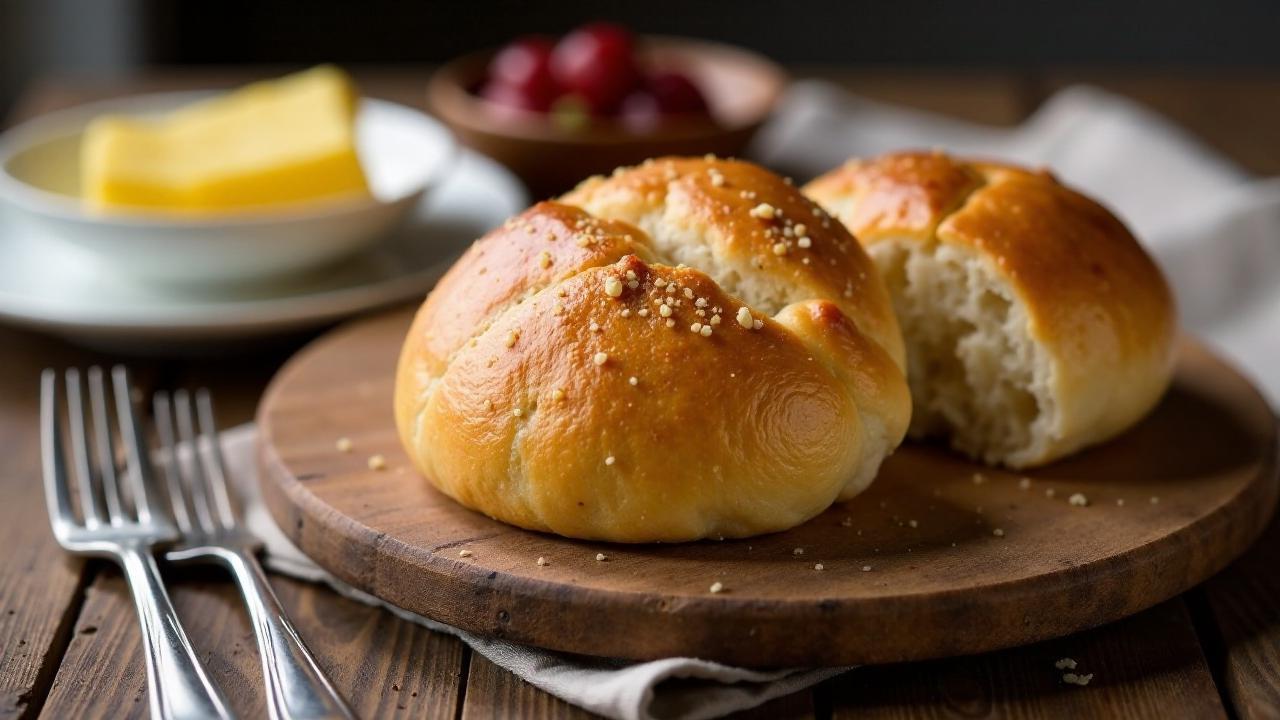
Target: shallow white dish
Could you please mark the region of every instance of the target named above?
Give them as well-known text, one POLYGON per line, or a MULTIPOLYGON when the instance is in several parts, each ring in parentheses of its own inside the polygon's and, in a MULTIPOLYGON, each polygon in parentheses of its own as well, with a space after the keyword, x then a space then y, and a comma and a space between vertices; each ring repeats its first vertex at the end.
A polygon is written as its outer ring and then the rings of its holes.
POLYGON ((94 258, 106 272, 173 284, 243 282, 283 275, 336 261, 373 244, 405 218, 431 184, 446 172, 457 148, 448 129, 422 112, 389 102, 363 98, 357 116, 357 148, 374 197, 369 199, 327 203, 321 202, 211 216, 134 212, 95 213, 84 208, 79 199, 79 150, 81 134, 90 120, 107 112, 140 116, 162 113, 212 94, 200 92, 145 95, 94 103, 38 117, 0 135, 0 201, 10 222, 94 258))
POLYGON ((203 294, 102 273, 96 263, 38 235, 18 232, 9 224, 0 222, 0 320, 37 328, 95 346, 141 353, 174 349, 187 344, 255 337, 310 329, 365 310, 422 297, 469 243, 527 206, 527 195, 519 181, 499 164, 466 150, 428 198, 411 208, 403 226, 370 249, 341 264, 280 282, 217 288, 203 294))

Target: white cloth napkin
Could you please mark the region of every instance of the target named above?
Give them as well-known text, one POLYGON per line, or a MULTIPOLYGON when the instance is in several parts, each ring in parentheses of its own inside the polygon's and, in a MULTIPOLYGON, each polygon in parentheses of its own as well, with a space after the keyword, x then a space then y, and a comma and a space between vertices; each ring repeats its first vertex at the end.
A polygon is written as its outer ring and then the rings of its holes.
POLYGON ((754 671, 691 658, 672 658, 644 663, 566 655, 494 639, 477 636, 396 607, 336 579, 305 556, 280 530, 262 502, 255 449, 256 427, 250 424, 237 427, 221 434, 229 471, 243 505, 246 525, 264 544, 265 564, 274 571, 308 581, 324 583, 348 598, 383 608, 404 619, 459 638, 477 652, 526 681, 570 703, 618 720, 689 719, 713 718, 752 707, 799 690, 842 672, 848 668, 828 668, 812 670, 754 671))
MULTIPOLYGON (((778 116, 758 140, 751 155, 767 165, 802 178, 812 177, 855 155, 865 156, 899 148, 939 148, 1049 166, 1062 180, 1100 198, 1122 216, 1157 255, 1176 288, 1183 322, 1235 358, 1262 383, 1274 403, 1280 392, 1280 274, 1280 180, 1255 180, 1159 116, 1129 101, 1092 88, 1070 88, 1053 97, 1021 127, 1007 129, 975 125, 858 98, 819 82, 796 83, 778 116)), ((534 685, 573 704, 613 718, 708 718, 755 706, 844 672, 847 668, 757 672, 685 657, 638 663, 564 655, 476 636, 394 607, 338 581, 301 554, 278 529, 260 501, 253 450, 254 428, 246 425, 224 435, 228 457, 246 503, 248 525, 265 542, 267 565, 281 573, 330 585, 340 593, 441 632, 457 636, 481 654, 534 685)))
POLYGON ((1049 167, 1061 180, 1101 200, 1120 216, 1157 257, 1175 289, 1183 325, 1222 350, 1256 380, 1274 405, 1280 398, 1280 214, 1280 178, 1256 179, 1163 117, 1127 99, 1090 87, 1076 86, 1057 93, 1023 124, 1012 129, 983 126, 858 98, 828 84, 809 81, 794 84, 778 118, 758 137, 751 156, 770 166, 807 180, 854 156, 867 156, 902 148, 934 148, 1049 167))

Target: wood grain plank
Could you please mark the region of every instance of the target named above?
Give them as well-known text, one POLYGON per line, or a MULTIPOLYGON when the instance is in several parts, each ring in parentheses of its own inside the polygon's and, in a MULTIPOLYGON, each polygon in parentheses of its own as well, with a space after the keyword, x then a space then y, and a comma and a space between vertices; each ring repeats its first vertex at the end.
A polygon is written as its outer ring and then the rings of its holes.
POLYGON ((171 389, 185 388, 193 390, 202 387, 208 388, 214 401, 219 426, 225 429, 253 420, 263 391, 281 365, 315 333, 290 339, 279 345, 263 349, 250 355, 242 354, 219 357, 193 358, 173 365, 161 381, 171 389))
POLYGON ((301 633, 337 686, 361 717, 399 717, 452 719, 457 715, 465 654, 469 651, 461 641, 398 618, 388 612, 340 597, 326 588, 281 577, 273 577, 273 584, 301 633))
MULTIPOLYGON (((17 330, 0 328, 0 348, 4 348, 0 379, 0 498, 0 547, 10 549, 0 555, 0 718, 25 718, 40 707, 68 638, 68 633, 79 608, 86 575, 86 563, 63 552, 52 536, 45 510, 39 453, 39 375, 42 368, 90 364, 103 358, 52 339, 17 330)), ((145 384, 155 368, 142 363, 135 378, 145 384)))
POLYGON ((1280 519, 1272 523, 1264 537, 1240 560, 1194 592, 1204 600, 1214 631, 1209 643, 1211 662, 1215 664, 1223 691, 1236 715, 1244 720, 1280 718, 1280 574, 1276 574, 1276 564, 1280 554, 1280 519))
POLYGON ((1065 638, 995 653, 905 665, 860 668, 824 684, 818 692, 829 699, 833 718, 916 720, 928 718, 1060 718, 1064 717, 1171 718, 1218 718, 1227 717, 1182 599, 1174 599, 1126 620, 1065 638), (1078 664, 1074 672, 1095 675, 1087 687, 1065 684, 1055 662, 1061 658, 1073 658, 1078 664))
POLYGON ((857 69, 822 67, 799 67, 793 73, 793 77, 818 79, 833 83, 853 93, 869 98, 906 107, 947 115, 954 118, 992 125, 1011 125, 1021 121, 1032 107, 1031 81, 1025 73, 995 70, 901 69, 857 69))
MULTIPOLYGON (((274 576, 271 581, 298 629, 331 679, 361 717, 454 718, 456 713, 464 647, 459 641, 401 620, 384 611, 342 598, 324 588, 274 576)), ((86 601, 65 658, 52 687, 42 716, 50 718, 146 717, 146 685, 137 624, 126 585, 114 567, 104 571, 88 590, 86 601)), ((172 598, 187 631, 215 682, 224 690, 234 711, 243 717, 266 717, 264 690, 254 637, 233 586, 202 569, 170 573, 172 598)))
POLYGON ((461 716, 462 720, 486 720, 490 718, 525 718, 529 720, 580 720, 597 716, 542 691, 527 683, 477 653, 472 653, 466 687, 466 692, 461 716))

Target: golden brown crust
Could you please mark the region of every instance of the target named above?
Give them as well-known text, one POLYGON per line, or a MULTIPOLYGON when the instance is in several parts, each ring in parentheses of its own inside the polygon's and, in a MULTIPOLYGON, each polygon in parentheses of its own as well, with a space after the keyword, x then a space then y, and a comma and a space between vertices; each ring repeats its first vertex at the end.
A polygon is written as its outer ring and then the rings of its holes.
POLYGON ((694 236, 705 247, 711 267, 702 267, 717 281, 730 286, 732 278, 751 278, 754 284, 768 283, 785 289, 773 303, 755 303, 774 313, 786 304, 810 298, 825 298, 835 303, 866 333, 870 335, 901 364, 903 353, 900 334, 887 293, 869 257, 846 228, 784 179, 752 163, 722 159, 660 158, 606 177, 589 178, 562 199, 602 217, 626 221, 647 231, 664 251, 663 237, 694 236))
POLYGON ((939 153, 900 153, 864 161, 852 161, 805 186, 805 192, 839 216, 869 249, 883 242, 949 245, 974 251, 1004 280, 1028 313, 1030 335, 1047 350, 1053 361, 1053 393, 1061 414, 1059 436, 1036 462, 1044 462, 1115 434, 1145 414, 1159 398, 1171 376, 1176 319, 1172 295, 1157 266, 1123 224, 1101 205, 1059 183, 1049 174, 996 163, 960 161, 939 153))
POLYGON ((540 202, 473 244, 439 282, 423 306, 415 323, 422 328, 430 371, 439 373, 453 353, 506 307, 563 278, 569 277, 588 267, 611 263, 629 253, 648 257, 647 238, 630 225, 597 219, 580 209, 554 202, 540 202))
MULTIPOLYGON (((816 358, 825 363, 829 371, 846 385, 863 416, 868 444, 875 446, 866 449, 871 456, 887 456, 906 434, 912 411, 911 399, 907 384, 890 380, 900 377, 900 371, 894 359, 878 344, 860 331, 835 303, 825 300, 812 300, 787 306, 775 319, 800 337, 806 339, 816 358)), ((843 488, 839 499, 848 499, 865 490, 874 478, 878 463, 867 464, 862 473, 843 488)))
MULTIPOLYGON (((895 357, 845 311, 856 309, 867 324, 881 322, 859 305, 880 303, 880 296, 846 297, 823 299, 818 294, 784 306, 777 318, 733 295, 702 271, 674 264, 662 251, 662 242, 626 222, 598 219, 565 203, 541 203, 477 243, 450 271, 419 311, 402 351, 397 379, 396 416, 403 443, 420 472, 457 501, 514 525, 576 537, 627 542, 668 541, 744 536, 789 528, 864 488, 882 459, 901 441, 910 414, 905 381, 895 357), (574 234, 585 230, 591 239, 579 243, 574 234)), ((747 215, 708 223, 732 251, 762 240, 760 219, 747 215)), ((815 257, 845 257, 834 245, 848 233, 814 231, 815 257)), ((787 289, 802 296, 814 286, 832 288, 835 278, 827 269, 805 276, 787 289)), ((646 195, 654 177, 646 170, 614 178, 646 195)), ((884 292, 875 273, 864 273, 857 282, 884 292)), ((809 204, 787 198, 782 212, 811 210, 809 204)), ((695 220, 718 208, 682 211, 695 220)), ((729 166, 738 181, 755 175, 729 166)))
POLYGON ((958 207, 972 192, 984 184, 985 178, 972 166, 955 162, 947 155, 935 152, 911 152, 886 155, 873 161, 853 160, 806 185, 804 192, 816 199, 841 220, 864 246, 886 237, 930 238, 943 218, 958 207))
POLYGON ((1147 354, 1154 347, 1166 352, 1172 345, 1174 327, 1171 295, 1156 265, 1113 214, 1088 198, 1040 176, 1007 176, 970 197, 962 210, 947 217, 936 232, 941 242, 968 246, 993 259, 1026 302, 1036 336, 1059 345, 1070 345, 1077 362, 1109 363, 1147 354))
POLYGON ((629 256, 611 267, 588 269, 505 314, 476 344, 461 351, 426 406, 424 426, 454 430, 439 434, 425 470, 447 494, 513 524, 570 536, 624 541, 685 540, 714 534, 732 537, 785 529, 817 513, 832 502, 860 461, 859 410, 847 390, 795 335, 767 320, 760 329, 748 329, 727 318, 742 305, 721 293, 715 283, 695 270, 653 266, 629 256), (685 289, 723 311, 710 336, 690 330, 701 318, 685 289), (628 269, 636 274, 638 286, 615 299, 602 286, 607 276, 625 283, 628 269), (656 312, 658 298, 676 297, 681 303, 667 319, 656 312), (674 295, 654 286, 657 279, 679 285, 674 295), (478 477, 501 478, 503 482, 475 482, 478 477), (831 433, 831 428, 847 428, 849 435, 831 433), (514 332, 519 339, 508 348, 507 340, 514 332))

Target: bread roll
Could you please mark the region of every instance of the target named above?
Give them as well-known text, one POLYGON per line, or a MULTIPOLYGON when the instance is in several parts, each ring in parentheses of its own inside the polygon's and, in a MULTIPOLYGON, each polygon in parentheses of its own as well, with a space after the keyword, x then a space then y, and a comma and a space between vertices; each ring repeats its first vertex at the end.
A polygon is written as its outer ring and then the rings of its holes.
POLYGON ((395 391, 396 425, 413 463, 437 488, 467 506, 514 525, 579 538, 625 542, 675 541, 746 536, 790 528, 865 488, 906 432, 911 404, 899 361, 902 345, 886 292, 865 254, 844 228, 780 179, 744 162, 672 159, 588 182, 561 202, 542 202, 474 244, 446 275, 419 310, 402 350, 395 391), (589 213, 571 202, 593 205, 603 215, 623 215, 609 207, 646 207, 651 217, 635 217, 655 233, 589 213), (807 220, 809 247, 800 249, 791 217, 807 220), (770 217, 756 208, 767 203, 779 210, 770 217))
POLYGON ((1124 225, 1101 205, 1057 182, 1050 174, 995 164, 958 160, 939 153, 899 153, 867 161, 854 160, 808 184, 803 191, 838 217, 866 247, 887 283, 907 345, 908 373, 914 405, 911 435, 946 435, 955 448, 989 463, 1024 468, 1040 465, 1116 435, 1143 417, 1159 400, 1171 377, 1176 320, 1172 295, 1159 269, 1124 225))

